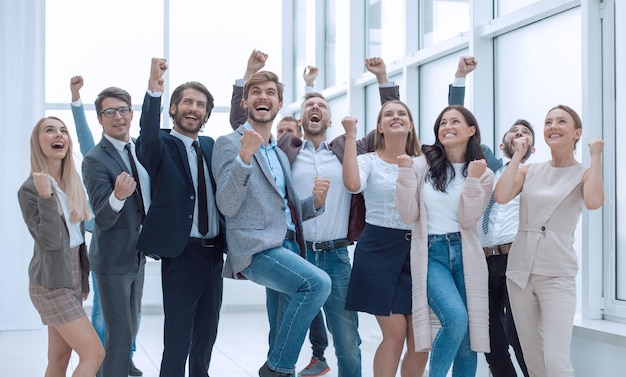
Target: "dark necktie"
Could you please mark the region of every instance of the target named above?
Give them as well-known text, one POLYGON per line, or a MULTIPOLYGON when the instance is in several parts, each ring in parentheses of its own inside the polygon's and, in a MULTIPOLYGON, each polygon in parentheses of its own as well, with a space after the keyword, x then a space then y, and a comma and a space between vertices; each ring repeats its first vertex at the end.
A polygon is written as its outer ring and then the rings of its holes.
POLYGON ((136 189, 139 195, 140 199, 141 220, 142 224, 145 216, 143 197, 141 189, 140 182, 136 165, 134 158, 131 152, 131 143, 127 143, 124 147, 128 154, 129 159, 131 168, 131 173, 137 184, 136 189))
POLYGON ((490 213, 495 201, 493 191, 492 193, 489 202, 484 212, 483 218, 482 221, 482 229, 484 234, 487 234, 489 229, 489 223, 490 213))
POLYGON ((204 170, 203 155, 197 140, 194 140, 192 144, 195 149, 197 155, 198 179, 197 195, 199 211, 198 226, 200 234, 204 236, 208 233, 208 220, 207 199, 206 182, 204 170))

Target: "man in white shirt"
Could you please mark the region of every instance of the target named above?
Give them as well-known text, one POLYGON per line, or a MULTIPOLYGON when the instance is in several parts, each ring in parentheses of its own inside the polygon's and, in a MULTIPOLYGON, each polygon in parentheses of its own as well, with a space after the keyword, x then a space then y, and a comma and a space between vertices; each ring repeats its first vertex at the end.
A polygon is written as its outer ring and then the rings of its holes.
MULTIPOLYGON (((509 251, 518 229, 519 221, 519 196, 504 205, 493 202, 493 195, 483 217, 478 224, 481 241, 487 260, 489 275, 489 318, 491 353, 485 355, 493 377, 509 377, 517 375, 509 354, 509 345, 514 348, 516 358, 524 376, 528 377, 528 373, 515 327, 510 307, 505 276, 509 251)), ((529 139, 527 152, 521 162, 526 161, 534 151, 535 134, 531 124, 523 119, 518 119, 504 135, 500 147, 503 154, 502 159, 488 158, 489 168, 494 171, 494 187, 510 161, 514 151, 513 140, 520 137, 525 137, 529 139)), ((483 150, 493 157, 492 150, 483 150)))

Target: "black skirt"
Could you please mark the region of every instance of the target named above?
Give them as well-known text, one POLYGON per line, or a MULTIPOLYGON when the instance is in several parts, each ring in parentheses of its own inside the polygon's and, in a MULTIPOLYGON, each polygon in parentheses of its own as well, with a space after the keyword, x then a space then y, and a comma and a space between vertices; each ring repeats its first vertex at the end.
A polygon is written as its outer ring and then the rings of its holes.
POLYGON ((411 314, 412 308, 410 261, 410 231, 376 226, 367 223, 360 236, 355 249, 353 266, 351 275, 345 309, 369 313, 375 315, 387 316, 391 314, 411 314))

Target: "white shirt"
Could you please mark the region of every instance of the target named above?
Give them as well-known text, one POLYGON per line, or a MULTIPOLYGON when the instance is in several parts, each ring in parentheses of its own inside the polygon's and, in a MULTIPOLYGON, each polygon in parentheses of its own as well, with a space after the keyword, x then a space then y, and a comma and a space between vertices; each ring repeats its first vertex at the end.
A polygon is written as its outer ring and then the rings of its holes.
MULTIPOLYGON (((208 165, 211 156, 204 156, 204 164, 203 164, 205 175, 207 197, 208 219, 209 230, 205 236, 201 235, 198 229, 198 219, 199 213, 198 206, 197 191, 195 197, 195 202, 192 226, 190 232, 190 237, 201 238, 213 238, 217 236, 219 232, 219 225, 218 212, 215 204, 215 200, 210 179, 210 175, 208 171, 208 165)), ((198 185, 198 160, 195 148, 192 144, 194 139, 179 133, 173 129, 170 132, 171 135, 179 139, 184 143, 190 170, 195 191, 198 185)))
POLYGON ((317 151, 312 142, 303 139, 303 144, 292 165, 292 173, 294 188, 300 198, 305 198, 311 195, 315 177, 327 178, 331 180, 325 203, 326 211, 321 215, 303 222, 304 237, 306 241, 325 241, 346 238, 348 233, 348 229, 351 194, 345 189, 342 176, 343 167, 336 155, 331 151, 327 142, 321 143, 317 151))
POLYGON ((423 194, 425 206, 427 213, 427 218, 428 234, 443 234, 459 232, 460 230, 458 222, 458 207, 462 188, 466 178, 463 174, 464 163, 452 163, 455 173, 455 177, 448 183, 445 193, 435 189, 428 178, 424 184, 423 194))
MULTIPOLYGON (((518 230, 519 222, 519 195, 518 195, 505 205, 494 202, 489 217, 489 224, 488 233, 484 234, 482 228, 482 216, 479 220, 479 236, 483 247, 491 247, 505 244, 513 242, 518 230)), ((494 173, 494 189, 498 180, 504 172, 510 161, 507 157, 502 157, 503 166, 494 173)))
MULTIPOLYGON (((135 144, 131 138, 128 143, 131 143, 131 154, 133 155, 139 177, 139 181, 144 205, 144 209, 147 214, 151 201, 150 182, 149 175, 146 170, 139 161, 136 155, 135 144)), ((103 133, 103 135, 115 148, 126 165, 128 171, 132 173, 130 162, 127 151, 125 149, 126 142, 111 137, 103 133)), ((127 198, 120 200, 115 197, 114 192, 112 192, 109 198, 109 203, 113 209, 117 212, 121 211, 127 198)))
POLYGON ((396 183, 398 172, 398 166, 384 161, 375 153, 370 153, 357 156, 361 186, 359 192, 363 192, 366 206, 366 222, 372 225, 383 227, 406 230, 412 229, 412 225, 404 223, 401 218, 396 207, 395 200, 396 183))
POLYGON ((56 181, 51 175, 50 177, 52 186, 58 198, 65 220, 66 225, 68 229, 69 237, 69 245, 71 249, 80 245, 84 242, 84 237, 82 233, 81 224, 79 223, 72 223, 70 219, 71 219, 71 215, 67 201, 67 197, 65 193, 61 190, 56 181))

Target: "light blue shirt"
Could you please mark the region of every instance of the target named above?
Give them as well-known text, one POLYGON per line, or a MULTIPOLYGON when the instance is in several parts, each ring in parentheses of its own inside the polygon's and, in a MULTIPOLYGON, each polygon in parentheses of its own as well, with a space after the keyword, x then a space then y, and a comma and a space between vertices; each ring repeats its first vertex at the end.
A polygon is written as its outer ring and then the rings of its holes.
MULTIPOLYGON (((274 179, 275 184, 284 201, 285 207, 285 213, 287 228, 290 230, 295 230, 295 226, 292 219, 287 197, 285 173, 283 169, 276 151, 277 145, 275 138, 270 134, 270 140, 267 146, 263 143, 259 148, 262 153, 274 179)), ((238 155, 236 160, 244 167, 252 169, 252 165, 246 165, 238 155)), ((247 122, 242 125, 246 129, 253 130, 252 126, 247 122)), ((294 203, 294 205, 298 205, 300 203, 294 203)))

